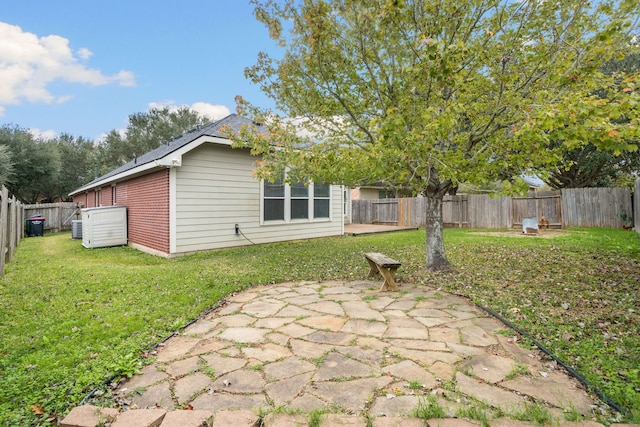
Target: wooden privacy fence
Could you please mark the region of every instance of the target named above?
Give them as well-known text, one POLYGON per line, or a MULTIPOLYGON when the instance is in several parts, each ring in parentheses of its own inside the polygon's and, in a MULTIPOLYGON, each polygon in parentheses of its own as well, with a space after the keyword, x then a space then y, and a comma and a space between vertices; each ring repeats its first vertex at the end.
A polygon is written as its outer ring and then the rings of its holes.
POLYGON ((33 204, 24 205, 25 213, 25 218, 35 215, 40 215, 45 218, 44 230, 50 232, 56 232, 68 230, 71 230, 72 226, 71 221, 75 219, 81 219, 81 214, 78 204, 71 202, 61 202, 57 203, 33 204))
POLYGON ((635 231, 640 235, 640 179, 635 181, 634 190, 634 196, 635 194, 633 206, 634 214, 633 219, 634 217, 634 223, 633 221, 635 231))
MULTIPOLYGON (((444 225, 450 227, 475 228, 506 228, 522 226, 522 218, 545 216, 553 227, 588 227, 621 228, 624 224, 622 217, 623 213, 631 217, 633 210, 631 193, 628 188, 585 188, 583 189, 564 189, 560 191, 534 192, 522 197, 478 195, 467 195, 445 196, 443 206, 443 217, 444 225)), ((352 223, 385 224, 412 227, 425 226, 426 198, 410 198, 370 200, 352 200, 352 223)))
POLYGON ((0 276, 3 276, 6 263, 10 262, 14 256, 16 247, 17 247, 24 233, 24 206, 20 201, 16 200, 15 196, 10 197, 7 188, 2 186, 0 190, 0 276))

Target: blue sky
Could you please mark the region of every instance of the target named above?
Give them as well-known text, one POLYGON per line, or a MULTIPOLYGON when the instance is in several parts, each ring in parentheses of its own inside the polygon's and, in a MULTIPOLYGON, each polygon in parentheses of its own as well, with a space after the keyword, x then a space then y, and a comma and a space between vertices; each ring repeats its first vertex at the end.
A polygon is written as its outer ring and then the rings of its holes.
POLYGON ((152 2, 125 0, 95 1, 79 0, 24 0, 20 1, 5 1, 0 9, 0 124, 15 124, 47 137, 62 132, 95 140, 112 129, 125 129, 129 114, 148 111, 150 107, 164 105, 175 107, 186 105, 215 119, 235 111, 234 96, 241 95, 255 105, 266 107, 273 105, 259 90, 244 77, 244 68, 255 64, 259 51, 274 53, 278 51, 263 25, 255 20, 252 7, 247 0, 157 0, 152 2))

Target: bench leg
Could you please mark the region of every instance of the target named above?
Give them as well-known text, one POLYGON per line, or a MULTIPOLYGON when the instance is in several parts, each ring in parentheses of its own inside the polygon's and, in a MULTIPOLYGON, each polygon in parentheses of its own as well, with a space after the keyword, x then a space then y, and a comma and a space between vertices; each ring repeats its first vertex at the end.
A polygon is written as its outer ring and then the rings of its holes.
POLYGON ((384 277, 384 281, 380 289, 380 291, 390 290, 395 291, 398 289, 396 284, 394 278, 397 268, 386 268, 378 266, 377 267, 380 273, 384 277))
POLYGON ((370 267, 370 270, 368 274, 368 277, 373 276, 379 273, 377 264, 369 259, 367 257, 366 259, 370 267))

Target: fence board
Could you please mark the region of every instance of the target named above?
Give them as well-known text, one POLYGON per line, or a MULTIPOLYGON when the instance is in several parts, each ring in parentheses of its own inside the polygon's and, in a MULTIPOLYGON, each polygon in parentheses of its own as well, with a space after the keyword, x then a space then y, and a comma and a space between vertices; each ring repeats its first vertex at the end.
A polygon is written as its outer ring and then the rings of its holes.
MULTIPOLYGON (((443 200, 443 225, 447 227, 459 227, 457 228, 469 227, 468 206, 468 196, 464 195, 458 195, 454 196, 446 195, 443 200)), ((423 226, 426 219, 425 217, 420 225, 423 226)))
POLYGON ((634 223, 633 221, 635 231, 640 235, 640 179, 635 181, 634 190, 634 201, 633 205, 634 209, 633 211, 634 223))
POLYGON ((0 275, 4 274, 6 259, 7 247, 7 243, 9 240, 9 225, 7 220, 8 216, 9 199, 8 195, 8 191, 3 185, 1 190, 0 217, 1 232, 0 239, 0 275))
MULTIPOLYGON (((636 207, 634 214, 630 190, 626 188, 584 188, 532 193, 524 197, 491 197, 487 195, 467 195, 445 196, 443 200, 443 222, 445 226, 452 227, 479 228, 508 228, 521 226, 523 217, 540 217, 544 215, 554 227, 590 227, 619 228, 624 224, 620 215, 623 211, 628 215, 633 215, 637 227, 640 208, 636 207)), ((426 217, 426 198, 417 198, 370 200, 352 200, 352 223, 379 223, 415 227, 424 226, 426 217)), ((636 184, 636 195, 640 190, 640 179, 636 184)))
POLYGON ((398 199, 382 199, 371 201, 372 209, 372 223, 375 224, 398 225, 398 199))
POLYGON ((38 214, 43 216, 45 218, 44 231, 55 232, 71 230, 71 219, 80 219, 80 211, 75 203, 71 202, 62 202, 58 203, 35 204, 25 205, 25 217, 27 217, 38 214))
POLYGON ((0 277, 4 274, 6 264, 11 261, 15 254, 16 247, 19 243, 24 231, 23 220, 24 209, 22 203, 13 196, 9 197, 8 190, 3 185, 0 188, 0 277))
POLYGON ((581 189, 562 189, 562 207, 564 215, 563 227, 590 227, 613 228, 621 228, 624 224, 620 213, 624 212, 628 215, 633 215, 633 210, 631 202, 631 195, 628 188, 585 188, 581 189))
POLYGON ((522 224, 522 218, 529 217, 538 217, 545 216, 549 221, 551 225, 558 226, 562 226, 562 197, 560 191, 549 191, 545 192, 533 193, 523 197, 513 197, 512 217, 514 226, 518 226, 522 224))

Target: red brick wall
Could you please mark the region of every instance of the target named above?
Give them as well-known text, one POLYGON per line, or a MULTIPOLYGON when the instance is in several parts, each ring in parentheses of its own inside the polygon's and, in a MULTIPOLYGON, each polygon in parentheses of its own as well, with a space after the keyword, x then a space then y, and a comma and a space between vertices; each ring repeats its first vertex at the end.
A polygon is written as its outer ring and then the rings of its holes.
POLYGON ((112 206, 112 187, 110 186, 106 186, 108 187, 103 187, 101 191, 101 197, 100 206, 112 206))
MULTIPOLYGON (((128 219, 128 242, 137 244, 166 253, 170 252, 169 233, 169 169, 164 169, 159 171, 118 183, 115 187, 117 206, 126 206, 128 219)), ((77 203, 82 203, 85 208, 95 207, 96 194, 94 190, 89 192, 75 195, 73 201, 77 203)), ((101 189, 102 206, 111 206, 114 187, 106 186, 101 189)))
POLYGON ((128 214, 128 236, 129 242, 137 244, 166 253, 170 252, 169 231, 169 168, 163 170, 131 179, 125 182, 118 184, 116 189, 117 205, 122 206, 127 206, 128 214))
POLYGON ((74 195, 73 200, 74 203, 81 203, 83 208, 95 207, 95 193, 94 191, 90 191, 86 193, 82 193, 74 195))

